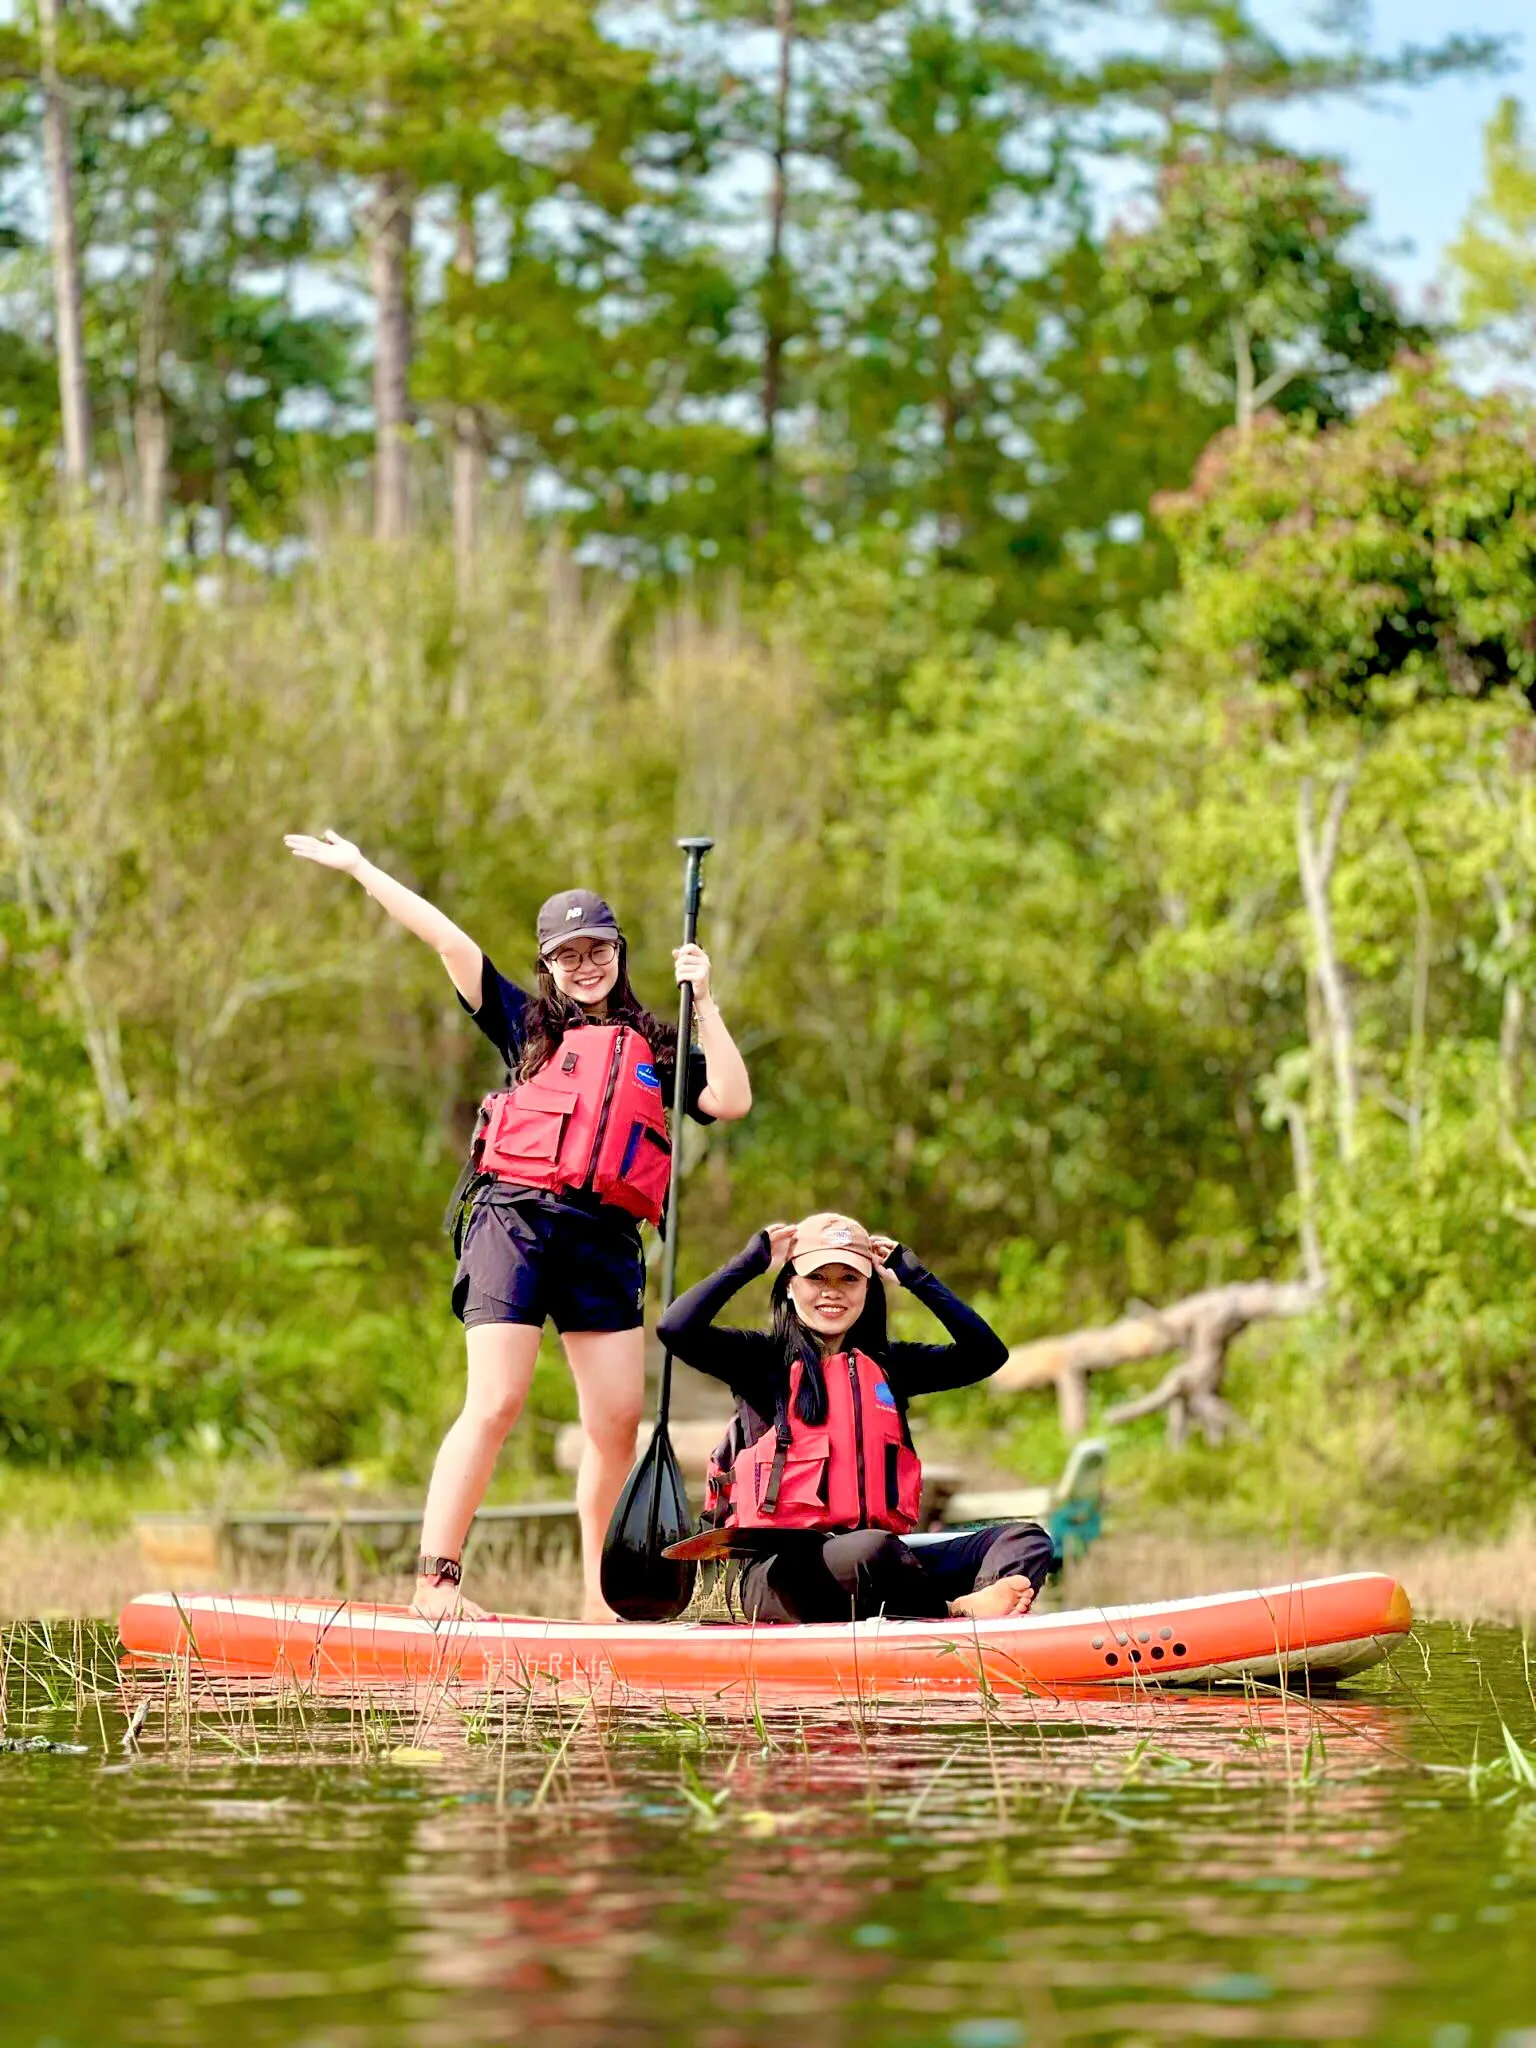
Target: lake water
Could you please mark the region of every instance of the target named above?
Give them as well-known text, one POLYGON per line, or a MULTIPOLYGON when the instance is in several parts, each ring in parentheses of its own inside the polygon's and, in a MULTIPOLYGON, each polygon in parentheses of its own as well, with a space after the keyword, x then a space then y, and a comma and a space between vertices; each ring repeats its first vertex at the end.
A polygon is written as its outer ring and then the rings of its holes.
POLYGON ((92 1658, 106 1680, 105 1642, 34 1627, 5 1631, 5 1735, 84 1747, 0 1753, 0 2041, 10 2048, 233 2042, 330 2048, 665 2042, 669 2048, 1013 2048, 1023 2043, 1366 2042, 1449 2048, 1536 2048, 1536 1765, 1536 1716, 1518 1632, 1428 1625, 1381 1672, 1311 1703, 1231 1694, 975 1710, 789 1713, 753 1724, 517 1700, 420 1719, 406 1703, 186 1697, 156 1688, 135 1756, 119 1750, 131 1696, 72 1675, 92 1658))

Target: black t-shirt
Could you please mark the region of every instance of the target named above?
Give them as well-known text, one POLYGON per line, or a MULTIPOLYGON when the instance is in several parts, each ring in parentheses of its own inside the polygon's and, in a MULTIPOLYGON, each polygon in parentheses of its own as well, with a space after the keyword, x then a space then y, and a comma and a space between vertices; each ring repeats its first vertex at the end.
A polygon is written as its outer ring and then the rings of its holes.
MULTIPOLYGON (((500 974, 487 955, 483 957, 481 1006, 474 1011, 461 994, 459 1001, 500 1055, 509 1073, 514 1073, 524 1048, 531 999, 526 991, 500 974)), ((689 1057, 685 1103, 686 1113, 695 1121, 706 1126, 715 1120, 697 1106, 707 1080, 706 1062, 701 1048, 691 1047, 689 1057)), ((670 1056, 658 1055, 655 1062, 669 1109, 676 1066, 670 1056)))
MULTIPOLYGON (((753 1432, 771 1418, 788 1392, 789 1374, 781 1341, 766 1331, 716 1326, 716 1319, 728 1301, 754 1278, 771 1270, 770 1242, 766 1230, 756 1234, 736 1257, 674 1301, 660 1320, 659 1335, 678 1359, 725 1384, 752 1413, 753 1432)), ((1007 1347, 981 1316, 920 1264, 904 1246, 898 1246, 887 1263, 894 1278, 937 1317, 953 1341, 946 1345, 892 1339, 879 1362, 899 1403, 927 1393, 967 1386, 990 1376, 1007 1361, 1007 1347)))

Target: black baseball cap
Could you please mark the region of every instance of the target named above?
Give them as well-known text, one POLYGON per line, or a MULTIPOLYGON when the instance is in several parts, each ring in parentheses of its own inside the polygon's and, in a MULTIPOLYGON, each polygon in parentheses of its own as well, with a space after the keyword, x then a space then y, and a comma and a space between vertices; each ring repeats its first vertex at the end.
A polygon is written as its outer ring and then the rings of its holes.
POLYGON ((537 918, 537 943, 540 956, 546 957, 564 942, 580 938, 619 940, 622 936, 613 911, 603 899, 590 890, 573 889, 554 894, 542 905, 537 918))

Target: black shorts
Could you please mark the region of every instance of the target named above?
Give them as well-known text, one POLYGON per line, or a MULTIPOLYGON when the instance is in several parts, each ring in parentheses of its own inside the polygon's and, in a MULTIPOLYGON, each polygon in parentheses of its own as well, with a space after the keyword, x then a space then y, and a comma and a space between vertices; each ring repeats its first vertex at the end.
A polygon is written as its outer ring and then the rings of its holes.
POLYGON ((645 1266, 638 1230, 601 1214, 590 1214, 532 1195, 517 1202, 476 1200, 467 1223, 453 1289, 453 1310, 467 1328, 498 1323, 540 1327, 551 1318, 558 1332, 617 1332, 643 1325, 645 1266))

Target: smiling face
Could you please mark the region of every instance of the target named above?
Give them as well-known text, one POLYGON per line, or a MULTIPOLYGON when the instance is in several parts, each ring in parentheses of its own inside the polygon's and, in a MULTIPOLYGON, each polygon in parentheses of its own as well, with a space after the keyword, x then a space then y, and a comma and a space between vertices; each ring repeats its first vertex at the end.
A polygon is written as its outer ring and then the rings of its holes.
POLYGON ((615 940, 587 937, 562 943, 544 957, 555 984, 561 995, 589 1009, 601 1006, 618 981, 620 969, 620 948, 615 940))
POLYGON ((869 1281, 866 1275, 849 1265, 832 1262, 810 1273, 793 1273, 789 1281, 789 1296, 799 1320, 819 1338, 836 1340, 844 1336, 857 1322, 864 1308, 869 1281))

